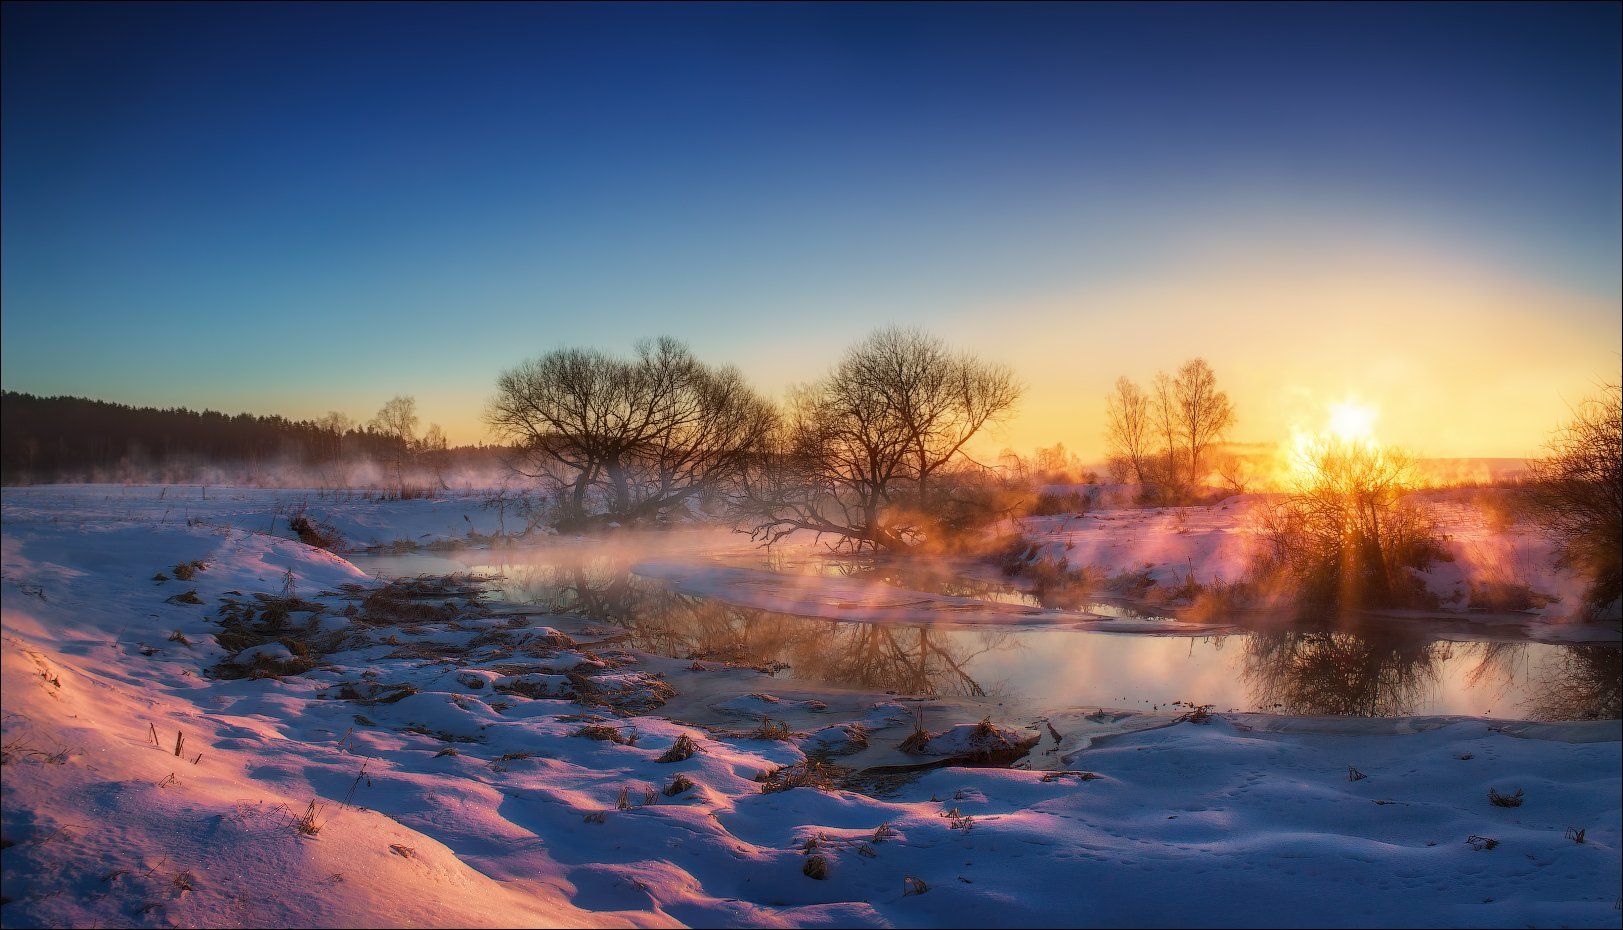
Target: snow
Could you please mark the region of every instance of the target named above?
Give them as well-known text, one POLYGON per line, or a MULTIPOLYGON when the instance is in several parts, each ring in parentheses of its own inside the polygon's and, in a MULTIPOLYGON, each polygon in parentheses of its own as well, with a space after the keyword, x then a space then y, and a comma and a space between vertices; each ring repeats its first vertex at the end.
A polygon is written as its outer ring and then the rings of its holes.
MULTIPOLYGON (((443 616, 394 621, 344 611, 378 584, 341 557, 258 531, 279 501, 270 492, 219 490, 166 516, 152 492, 123 499, 107 488, 3 492, 4 884, 6 926, 114 925, 797 926, 1216 925, 1619 926, 1620 748, 1618 722, 1549 725, 1446 718, 1354 720, 1217 715, 1208 722, 1095 708, 1048 718, 1028 768, 933 767, 865 789, 763 791, 757 776, 825 751, 841 766, 876 757, 901 766, 914 710, 929 705, 933 749, 974 748, 974 721, 942 720, 944 703, 862 692, 810 693, 762 674, 630 652, 590 621, 454 602, 443 616), (247 600, 291 594, 321 608, 291 614, 292 640, 332 644, 307 671, 277 677, 212 678, 209 670, 233 655, 217 643, 222 599, 247 600), (758 710, 798 730, 791 740, 756 739, 738 730, 758 710), (685 761, 657 761, 684 734, 700 748, 685 761), (191 579, 151 580, 192 559, 205 564, 191 579), (1489 789, 1525 797, 1514 809, 1490 804, 1489 789), (805 871, 813 855, 828 867, 821 881, 805 871), (202 605, 169 602, 192 590, 202 605), (678 774, 694 784, 668 795, 678 774)), ((470 525, 451 502, 338 503, 322 517, 383 542, 470 525)), ((266 642, 245 650, 284 664, 297 650, 266 642)), ((995 730, 1028 739, 1027 721, 994 720, 995 730)))

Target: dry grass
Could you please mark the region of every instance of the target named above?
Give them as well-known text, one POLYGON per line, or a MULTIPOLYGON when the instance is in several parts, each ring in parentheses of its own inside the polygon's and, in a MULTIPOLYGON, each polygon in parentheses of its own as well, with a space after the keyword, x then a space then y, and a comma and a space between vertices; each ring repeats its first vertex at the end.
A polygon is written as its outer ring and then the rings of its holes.
POLYGON ((701 751, 697 743, 690 735, 683 732, 665 752, 655 760, 660 763, 672 763, 687 760, 701 751))
POLYGON ((695 787, 695 783, 690 778, 683 774, 678 774, 673 779, 670 784, 663 789, 663 794, 668 797, 674 797, 683 793, 695 787))
POLYGON ((1504 794, 1491 787, 1488 791, 1488 800, 1495 806, 1507 808, 1516 808, 1522 806, 1525 800, 1523 789, 1517 788, 1512 794, 1504 794))
POLYGON ((1076 770, 1046 772, 1040 779, 1043 783, 1050 783, 1069 778, 1073 778, 1079 781, 1087 781, 1096 780, 1103 777, 1093 772, 1076 770))
POLYGON ((819 855, 808 855, 805 860, 803 866, 803 874, 815 880, 827 880, 829 871, 829 866, 826 857, 819 855))
POLYGON ((754 729, 745 734, 744 738, 757 740, 786 741, 790 740, 794 734, 786 722, 781 720, 774 720, 768 717, 763 717, 760 724, 754 729))
POLYGON ((929 891, 929 886, 923 880, 913 876, 904 876, 903 881, 904 890, 903 897, 914 895, 923 894, 929 891))
POLYGON ((303 814, 295 818, 293 825, 296 832, 302 835, 313 837, 319 834, 325 824, 320 815, 325 806, 312 799, 308 804, 303 814))
POLYGON ((756 781, 762 784, 761 793, 774 793, 803 787, 826 791, 836 788, 850 770, 808 757, 803 762, 762 773, 756 776, 756 781))
POLYGON ((341 547, 344 543, 342 536, 336 528, 328 523, 310 519, 302 510, 289 518, 289 529, 295 533, 301 542, 310 546, 327 550, 334 550, 341 547))
POLYGON ((610 742, 620 745, 635 745, 639 735, 633 731, 628 735, 618 728, 610 725, 602 724, 587 724, 574 731, 570 736, 610 742))
POLYGON ((922 709, 915 709, 913 712, 912 729, 908 736, 903 739, 899 745, 901 752, 918 753, 925 751, 931 735, 924 725, 924 718, 922 709))
POLYGON ((207 564, 200 560, 179 563, 170 571, 174 578, 184 581, 189 581, 199 572, 206 570, 207 564))
POLYGON ((956 806, 940 815, 948 820, 950 829, 960 830, 967 832, 973 829, 975 822, 973 817, 963 814, 956 806))
POLYGON ((1467 837, 1466 842, 1473 850, 1482 851, 1491 850, 1497 847, 1500 841, 1496 839, 1473 834, 1467 837))
POLYGON ((1533 590, 1528 584, 1515 581, 1486 581, 1470 585, 1467 605, 1468 609, 1495 612, 1523 612, 1544 606, 1554 600, 1533 590))
POLYGON ((526 751, 504 753, 489 763, 490 770, 500 772, 507 771, 508 763, 530 759, 534 757, 534 753, 526 751))

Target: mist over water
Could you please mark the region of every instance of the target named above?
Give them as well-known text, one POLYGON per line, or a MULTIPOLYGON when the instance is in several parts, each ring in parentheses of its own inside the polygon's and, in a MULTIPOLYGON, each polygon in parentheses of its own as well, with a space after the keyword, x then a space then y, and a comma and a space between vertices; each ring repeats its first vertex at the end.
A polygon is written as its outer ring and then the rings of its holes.
POLYGON ((1289 627, 1190 634, 1124 603, 1093 603, 1082 611, 1048 611, 1017 587, 945 566, 836 555, 805 546, 765 551, 725 533, 682 532, 626 535, 610 540, 561 540, 554 545, 439 554, 355 555, 350 559, 368 572, 393 575, 470 570, 499 576, 494 597, 579 614, 625 627, 635 648, 673 657, 724 660, 779 669, 777 675, 821 686, 957 698, 1019 717, 1076 708, 1168 709, 1176 702, 1213 705, 1217 710, 1372 717, 1440 714, 1515 719, 1607 719, 1619 717, 1619 650, 1614 644, 1569 645, 1497 640, 1482 631, 1457 635, 1417 621, 1370 621, 1353 628, 1289 627), (1143 620, 1145 632, 1102 632, 1085 626, 1100 615, 1143 620), (662 578, 674 563, 704 584, 673 584, 662 578), (782 597, 785 607, 763 608, 763 589, 782 597), (835 619, 874 615, 890 619, 835 619))

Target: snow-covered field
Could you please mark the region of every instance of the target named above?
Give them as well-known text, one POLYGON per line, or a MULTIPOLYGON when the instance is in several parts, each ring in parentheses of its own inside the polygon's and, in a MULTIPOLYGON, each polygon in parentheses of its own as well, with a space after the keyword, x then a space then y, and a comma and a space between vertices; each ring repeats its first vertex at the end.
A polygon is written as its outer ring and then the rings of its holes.
MULTIPOLYGON (((380 584, 340 557, 284 538, 292 492, 91 487, 5 490, 3 510, 3 918, 5 926, 427 925, 844 925, 1619 926, 1620 724, 1534 724, 1439 718, 1352 720, 1235 715, 1198 722, 1166 714, 1087 712, 1052 716, 1040 732, 1006 720, 993 733, 933 724, 922 754, 902 753, 919 702, 878 692, 809 692, 744 668, 634 653, 592 621, 473 601, 455 587, 421 598, 375 596, 380 584), (1015 769, 948 765, 828 787, 838 774, 807 763, 809 749, 836 765, 926 763, 1034 738, 1042 765, 1015 769), (715 711, 708 726, 676 723, 660 715, 698 700, 715 711), (788 734, 756 731, 762 715, 784 721, 788 734), (697 752, 660 762, 686 734, 697 752), (1523 800, 1511 808, 1490 803, 1489 789, 1523 800)), ((359 544, 448 538, 496 528, 476 499, 324 502, 309 494, 309 510, 359 544)))

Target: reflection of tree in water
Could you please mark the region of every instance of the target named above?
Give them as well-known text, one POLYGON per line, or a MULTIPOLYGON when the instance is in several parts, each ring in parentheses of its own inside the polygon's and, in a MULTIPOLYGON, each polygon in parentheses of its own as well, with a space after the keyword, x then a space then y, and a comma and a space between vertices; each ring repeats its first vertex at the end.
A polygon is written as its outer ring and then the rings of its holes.
POLYGON ((844 623, 784 618, 796 622, 822 624, 832 640, 826 647, 819 642, 813 649, 797 650, 790 660, 800 674, 851 687, 895 691, 908 694, 946 694, 975 698, 988 696, 988 690, 970 674, 966 667, 977 657, 991 651, 1009 648, 1014 644, 1005 630, 975 631, 973 647, 964 643, 965 636, 951 637, 929 626, 876 623, 844 623))
POLYGON ((780 574, 816 575, 879 583, 908 591, 928 592, 953 597, 964 597, 1038 606, 1031 595, 1008 583, 977 577, 948 561, 868 554, 836 553, 807 553, 803 551, 770 550, 764 554, 761 565, 769 571, 780 574))
POLYGON ((1434 641, 1400 631, 1376 630, 1358 632, 1277 632, 1252 634, 1247 643, 1246 674, 1259 705, 1289 713, 1370 716, 1414 714, 1438 679, 1439 664, 1456 656, 1476 661, 1464 677, 1470 689, 1495 689, 1501 696, 1522 677, 1526 696, 1520 710, 1531 718, 1543 720, 1617 719, 1623 706, 1623 687, 1620 683, 1623 652, 1611 645, 1534 646, 1517 642, 1463 644, 1434 641))
POLYGON ((1467 678, 1472 687, 1478 687, 1497 679, 1507 686, 1519 675, 1524 676, 1526 696, 1519 708, 1530 717, 1540 720, 1583 720, 1616 719, 1623 714, 1623 650, 1607 644, 1536 646, 1521 642, 1470 644, 1479 661, 1467 678))
POLYGON ((901 693, 986 697, 989 690, 972 676, 967 667, 978 655, 1016 645, 1007 632, 998 630, 951 635, 928 625, 847 622, 798 616, 729 604, 720 600, 677 593, 661 584, 634 576, 627 563, 602 554, 550 564, 506 567, 508 593, 558 611, 572 612, 626 627, 635 648, 674 657, 698 656, 754 664, 781 661, 793 667, 797 677, 868 690, 893 690, 901 693))
POLYGON ((1564 646, 1552 656, 1536 664, 1533 670, 1532 694, 1525 709, 1533 718, 1545 720, 1579 720, 1616 719, 1623 715, 1623 685, 1619 682, 1623 669, 1623 649, 1603 644, 1564 646))
POLYGON ((1253 691, 1253 698, 1262 708, 1304 715, 1390 716, 1413 714, 1437 680, 1437 662, 1444 657, 1441 643, 1394 631, 1272 631, 1254 633, 1248 638, 1244 674, 1253 691))

